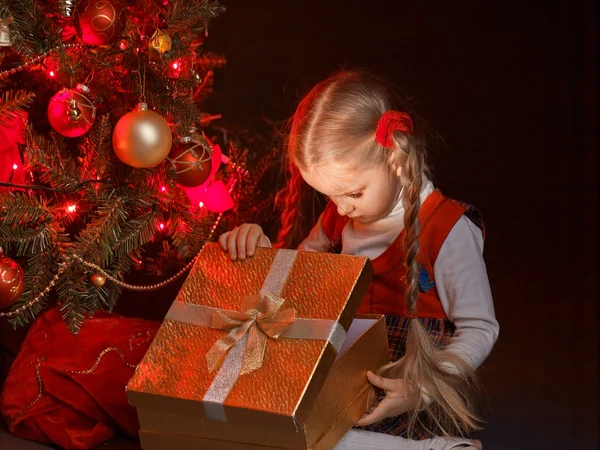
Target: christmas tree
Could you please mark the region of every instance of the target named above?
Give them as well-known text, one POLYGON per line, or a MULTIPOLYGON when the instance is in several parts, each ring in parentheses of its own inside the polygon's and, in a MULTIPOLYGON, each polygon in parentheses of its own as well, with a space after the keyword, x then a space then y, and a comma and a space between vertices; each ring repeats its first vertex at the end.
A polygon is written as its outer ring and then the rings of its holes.
POLYGON ((272 215, 273 194, 259 187, 278 157, 276 151, 251 151, 252 141, 243 132, 236 136, 219 124, 219 116, 203 110, 203 100, 211 93, 214 71, 226 64, 223 57, 203 50, 210 20, 225 11, 218 2, 209 0, 77 0, 0 0, 0 243, 4 253, 0 255, 0 315, 18 326, 33 320, 54 298, 71 330, 77 333, 86 314, 112 309, 124 290, 140 291, 158 289, 185 275, 205 242, 242 221, 268 221, 272 215), (164 276, 164 264, 176 265, 177 270, 169 277, 145 286, 128 284, 125 277, 133 269, 145 266, 164 276))

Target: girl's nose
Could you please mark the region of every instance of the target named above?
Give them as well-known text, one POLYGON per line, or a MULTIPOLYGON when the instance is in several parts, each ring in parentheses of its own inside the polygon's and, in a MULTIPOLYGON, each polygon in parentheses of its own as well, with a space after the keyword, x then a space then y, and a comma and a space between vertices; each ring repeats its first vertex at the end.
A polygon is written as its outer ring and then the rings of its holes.
POLYGON ((346 205, 339 203, 341 204, 337 204, 337 211, 340 216, 345 216, 348 214, 349 214, 354 211, 354 208, 351 206, 346 204, 346 205))

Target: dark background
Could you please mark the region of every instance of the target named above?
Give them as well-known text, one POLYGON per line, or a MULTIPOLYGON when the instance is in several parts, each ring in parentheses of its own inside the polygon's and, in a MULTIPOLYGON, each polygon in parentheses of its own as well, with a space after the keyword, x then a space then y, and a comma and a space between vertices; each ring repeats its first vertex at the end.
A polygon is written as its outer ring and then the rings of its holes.
POLYGON ((508 0, 501 2, 310 1, 263 0, 259 1, 224 1, 228 11, 212 23, 206 48, 226 55, 229 64, 215 75, 215 97, 207 106, 227 120, 258 129, 264 117, 277 121, 290 117, 299 99, 312 85, 341 68, 368 67, 404 88, 414 99, 419 113, 428 120, 442 137, 433 156, 435 181, 446 195, 475 204, 483 213, 487 228, 485 256, 501 329, 499 340, 481 373, 491 401, 488 422, 482 435, 484 449, 597 449, 598 343, 596 273, 597 170, 596 159, 596 7, 594 1, 554 2, 508 0))
MULTIPOLYGON (((435 182, 446 195, 477 205, 486 220, 487 234, 485 256, 501 329, 498 343, 481 371, 489 397, 490 409, 482 438, 485 450, 598 449, 598 354, 597 275, 596 6, 593 0, 475 2, 395 2, 346 0, 296 1, 285 0, 223 1, 228 11, 212 22, 206 49, 226 55, 229 64, 215 74, 215 95, 206 105, 207 112, 223 114, 224 121, 265 132, 265 119, 279 121, 291 116, 300 97, 317 82, 341 68, 367 67, 405 89, 415 100, 418 112, 433 125, 440 136, 432 154, 435 182)), ((118 307, 126 314, 162 317, 174 292, 163 292, 140 300, 122 299, 118 307)), ((27 329, 12 332, 4 320, 0 325, 0 341, 14 354, 27 329)), ((32 443, 12 441, 0 431, 0 448, 41 448, 32 443)), ((116 441, 110 448, 134 448, 133 442, 116 441)))

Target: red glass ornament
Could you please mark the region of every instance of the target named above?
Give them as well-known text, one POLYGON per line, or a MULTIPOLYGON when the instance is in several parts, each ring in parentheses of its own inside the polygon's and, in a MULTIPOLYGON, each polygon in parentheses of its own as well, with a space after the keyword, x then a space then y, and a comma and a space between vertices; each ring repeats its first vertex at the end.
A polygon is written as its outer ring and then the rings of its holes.
POLYGON ((125 6, 118 0, 82 0, 77 3, 74 15, 74 22, 77 33, 82 40, 91 45, 108 45, 115 41, 121 34, 125 27, 127 19, 125 6))
POLYGON ((77 90, 63 89, 53 96, 48 107, 48 118, 51 125, 57 132, 66 137, 77 137, 86 133, 91 127, 95 119, 96 109, 92 102, 81 92, 85 89, 81 85, 77 90))
POLYGON ((21 295, 25 287, 25 279, 23 270, 20 265, 13 260, 6 256, 4 254, 0 247, 0 308, 8 307, 16 302, 21 295))
POLYGON ((180 143, 174 147, 169 156, 170 160, 178 174, 177 182, 182 185, 188 187, 193 187, 198 186, 205 182, 211 174, 212 164, 211 157, 212 151, 209 144, 203 138, 199 137, 194 139, 190 137, 186 137, 181 139, 180 143))

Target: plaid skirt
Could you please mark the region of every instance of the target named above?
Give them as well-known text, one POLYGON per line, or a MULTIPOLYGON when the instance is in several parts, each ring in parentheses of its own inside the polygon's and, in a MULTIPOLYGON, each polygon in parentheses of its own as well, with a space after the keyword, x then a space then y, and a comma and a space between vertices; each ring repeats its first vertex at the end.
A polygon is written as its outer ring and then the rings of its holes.
MULTIPOLYGON (((360 428, 370 431, 389 434, 406 438, 421 440, 431 438, 432 434, 422 427, 417 424, 408 435, 407 422, 407 415, 404 414, 399 416, 387 418, 374 424, 360 428)), ((402 357, 405 353, 409 319, 399 316, 386 316, 386 322, 390 354, 390 360, 395 361, 402 357)), ((435 346, 441 349, 448 345, 454 333, 454 326, 450 321, 430 318, 419 318, 431 338, 435 346)), ((382 398, 386 394, 382 391, 378 393, 382 398)))

